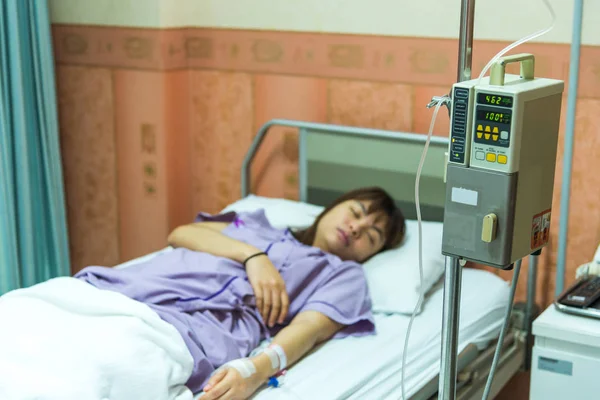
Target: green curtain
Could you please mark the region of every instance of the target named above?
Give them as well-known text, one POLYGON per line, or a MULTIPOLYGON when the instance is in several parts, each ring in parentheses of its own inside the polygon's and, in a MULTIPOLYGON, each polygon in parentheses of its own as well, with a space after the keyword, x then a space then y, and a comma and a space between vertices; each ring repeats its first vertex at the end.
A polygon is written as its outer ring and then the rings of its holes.
POLYGON ((70 264, 63 181, 59 142, 54 65, 48 6, 46 0, 1 0, 0 5, 0 295, 14 289, 27 287, 51 278, 70 274, 70 264))

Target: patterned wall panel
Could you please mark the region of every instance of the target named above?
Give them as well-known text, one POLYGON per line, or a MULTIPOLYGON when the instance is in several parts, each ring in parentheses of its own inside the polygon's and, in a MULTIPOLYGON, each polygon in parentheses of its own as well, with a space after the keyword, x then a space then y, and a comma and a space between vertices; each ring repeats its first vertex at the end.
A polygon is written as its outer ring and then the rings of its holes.
POLYGON ((60 66, 57 70, 60 134, 66 192, 69 233, 73 272, 78 271, 87 265, 115 265, 119 259, 119 231, 117 189, 117 173, 114 118, 114 102, 111 71, 103 68, 60 66))
POLYGON ((189 223, 195 214, 192 208, 192 191, 191 182, 192 170, 191 166, 192 160, 190 125, 190 75, 188 70, 168 71, 164 76, 165 120, 165 126, 166 156, 165 163, 167 167, 168 229, 170 231, 179 225, 189 223))
MULTIPOLYGON (((287 119, 326 123, 327 83, 325 79, 278 75, 262 75, 256 75, 254 89, 255 131, 271 119, 287 119)), ((298 199, 298 132, 294 129, 279 127, 272 127, 264 143, 257 155, 253 171, 253 188, 255 192, 265 196, 280 197, 294 199, 298 199)))
POLYGON ((600 174, 598 173, 600 156, 600 122, 597 117, 600 113, 600 100, 592 99, 579 100, 576 120, 577 132, 575 139, 571 194, 572 205, 569 223, 568 258, 568 265, 570 273, 566 282, 567 284, 573 282, 574 275, 573 270, 579 265, 592 259, 597 246, 600 242, 600 174))
POLYGON ((328 122, 338 124, 353 126, 384 129, 408 132, 412 130, 413 120, 414 88, 408 85, 341 80, 330 80, 329 87, 328 122))
POLYGON ((194 211, 217 212, 240 197, 240 170, 244 156, 254 135, 253 111, 252 78, 249 74, 208 71, 190 71, 191 128, 192 162, 192 204, 194 211))
POLYGON ((168 197, 167 174, 169 167, 166 156, 167 134, 166 117, 165 74, 159 72, 122 70, 114 71, 115 101, 115 126, 117 137, 117 154, 119 166, 118 189, 120 224, 121 262, 166 247, 168 232, 168 197))

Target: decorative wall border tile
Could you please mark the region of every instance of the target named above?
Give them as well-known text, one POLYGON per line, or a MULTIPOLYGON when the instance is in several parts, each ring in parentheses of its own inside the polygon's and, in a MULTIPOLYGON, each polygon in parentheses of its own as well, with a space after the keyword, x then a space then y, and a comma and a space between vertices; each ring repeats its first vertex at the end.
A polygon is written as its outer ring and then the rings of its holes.
MULTIPOLYGON (((249 30, 190 28, 164 29, 149 29, 76 25, 53 25, 55 57, 58 63, 160 71, 180 69, 205 69, 320 77, 431 85, 449 85, 456 80, 457 49, 455 40, 420 38, 249 30)), ((536 44, 523 45, 520 50, 536 53, 536 70, 546 76, 568 81, 569 46, 560 44, 536 44)), ((580 97, 600 97, 600 47, 586 45, 582 50, 582 81, 580 97)), ((474 45, 474 74, 479 72, 490 57, 506 45, 502 42, 479 41, 474 45)))

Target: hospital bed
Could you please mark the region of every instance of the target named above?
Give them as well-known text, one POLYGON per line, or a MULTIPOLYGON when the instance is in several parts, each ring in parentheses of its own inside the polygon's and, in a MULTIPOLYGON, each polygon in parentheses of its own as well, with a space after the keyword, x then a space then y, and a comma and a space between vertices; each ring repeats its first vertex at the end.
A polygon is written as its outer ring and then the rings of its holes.
MULTIPOLYGON (((246 156, 241 173, 241 187, 242 199, 252 196, 250 173, 252 162, 270 128, 275 126, 297 128, 299 135, 299 203, 325 206, 341 194, 354 188, 377 185, 386 188, 395 199, 408 219, 416 219, 414 188, 416 170, 426 139, 425 135, 283 120, 271 120, 260 129, 246 156)), ((374 336, 330 341, 314 351, 289 370, 281 387, 262 390, 253 397, 258 400, 281 399, 401 399, 401 360, 410 314, 376 314, 378 334, 374 336)), ((481 399, 508 300, 508 284, 493 273, 474 268, 465 268, 463 275, 458 367, 457 399, 481 399)), ((443 286, 439 281, 427 295, 423 310, 415 319, 408 349, 406 372, 406 387, 408 398, 415 400, 425 400, 437 398, 440 357, 443 286)), ((495 396, 517 371, 528 368, 531 321, 533 317, 535 286, 529 284, 528 303, 514 306, 491 394, 495 396)), ((445 193, 444 174, 448 138, 432 137, 421 180, 421 209, 423 220, 442 222, 445 193)), ((156 255, 152 254, 117 267, 121 268, 156 255)))

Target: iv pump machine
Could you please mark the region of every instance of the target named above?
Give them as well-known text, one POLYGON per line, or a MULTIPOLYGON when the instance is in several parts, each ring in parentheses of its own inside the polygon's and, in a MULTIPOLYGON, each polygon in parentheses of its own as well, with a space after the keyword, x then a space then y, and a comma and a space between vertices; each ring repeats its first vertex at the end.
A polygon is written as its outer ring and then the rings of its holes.
POLYGON ((530 54, 519 54, 501 58, 492 66, 490 77, 460 82, 453 85, 449 144, 446 177, 446 195, 442 250, 444 255, 458 258, 502 269, 510 268, 514 262, 540 250, 548 243, 562 98, 564 87, 564 81, 534 77, 534 56, 530 54), (520 62, 520 75, 505 74, 505 66, 513 62, 520 62))

